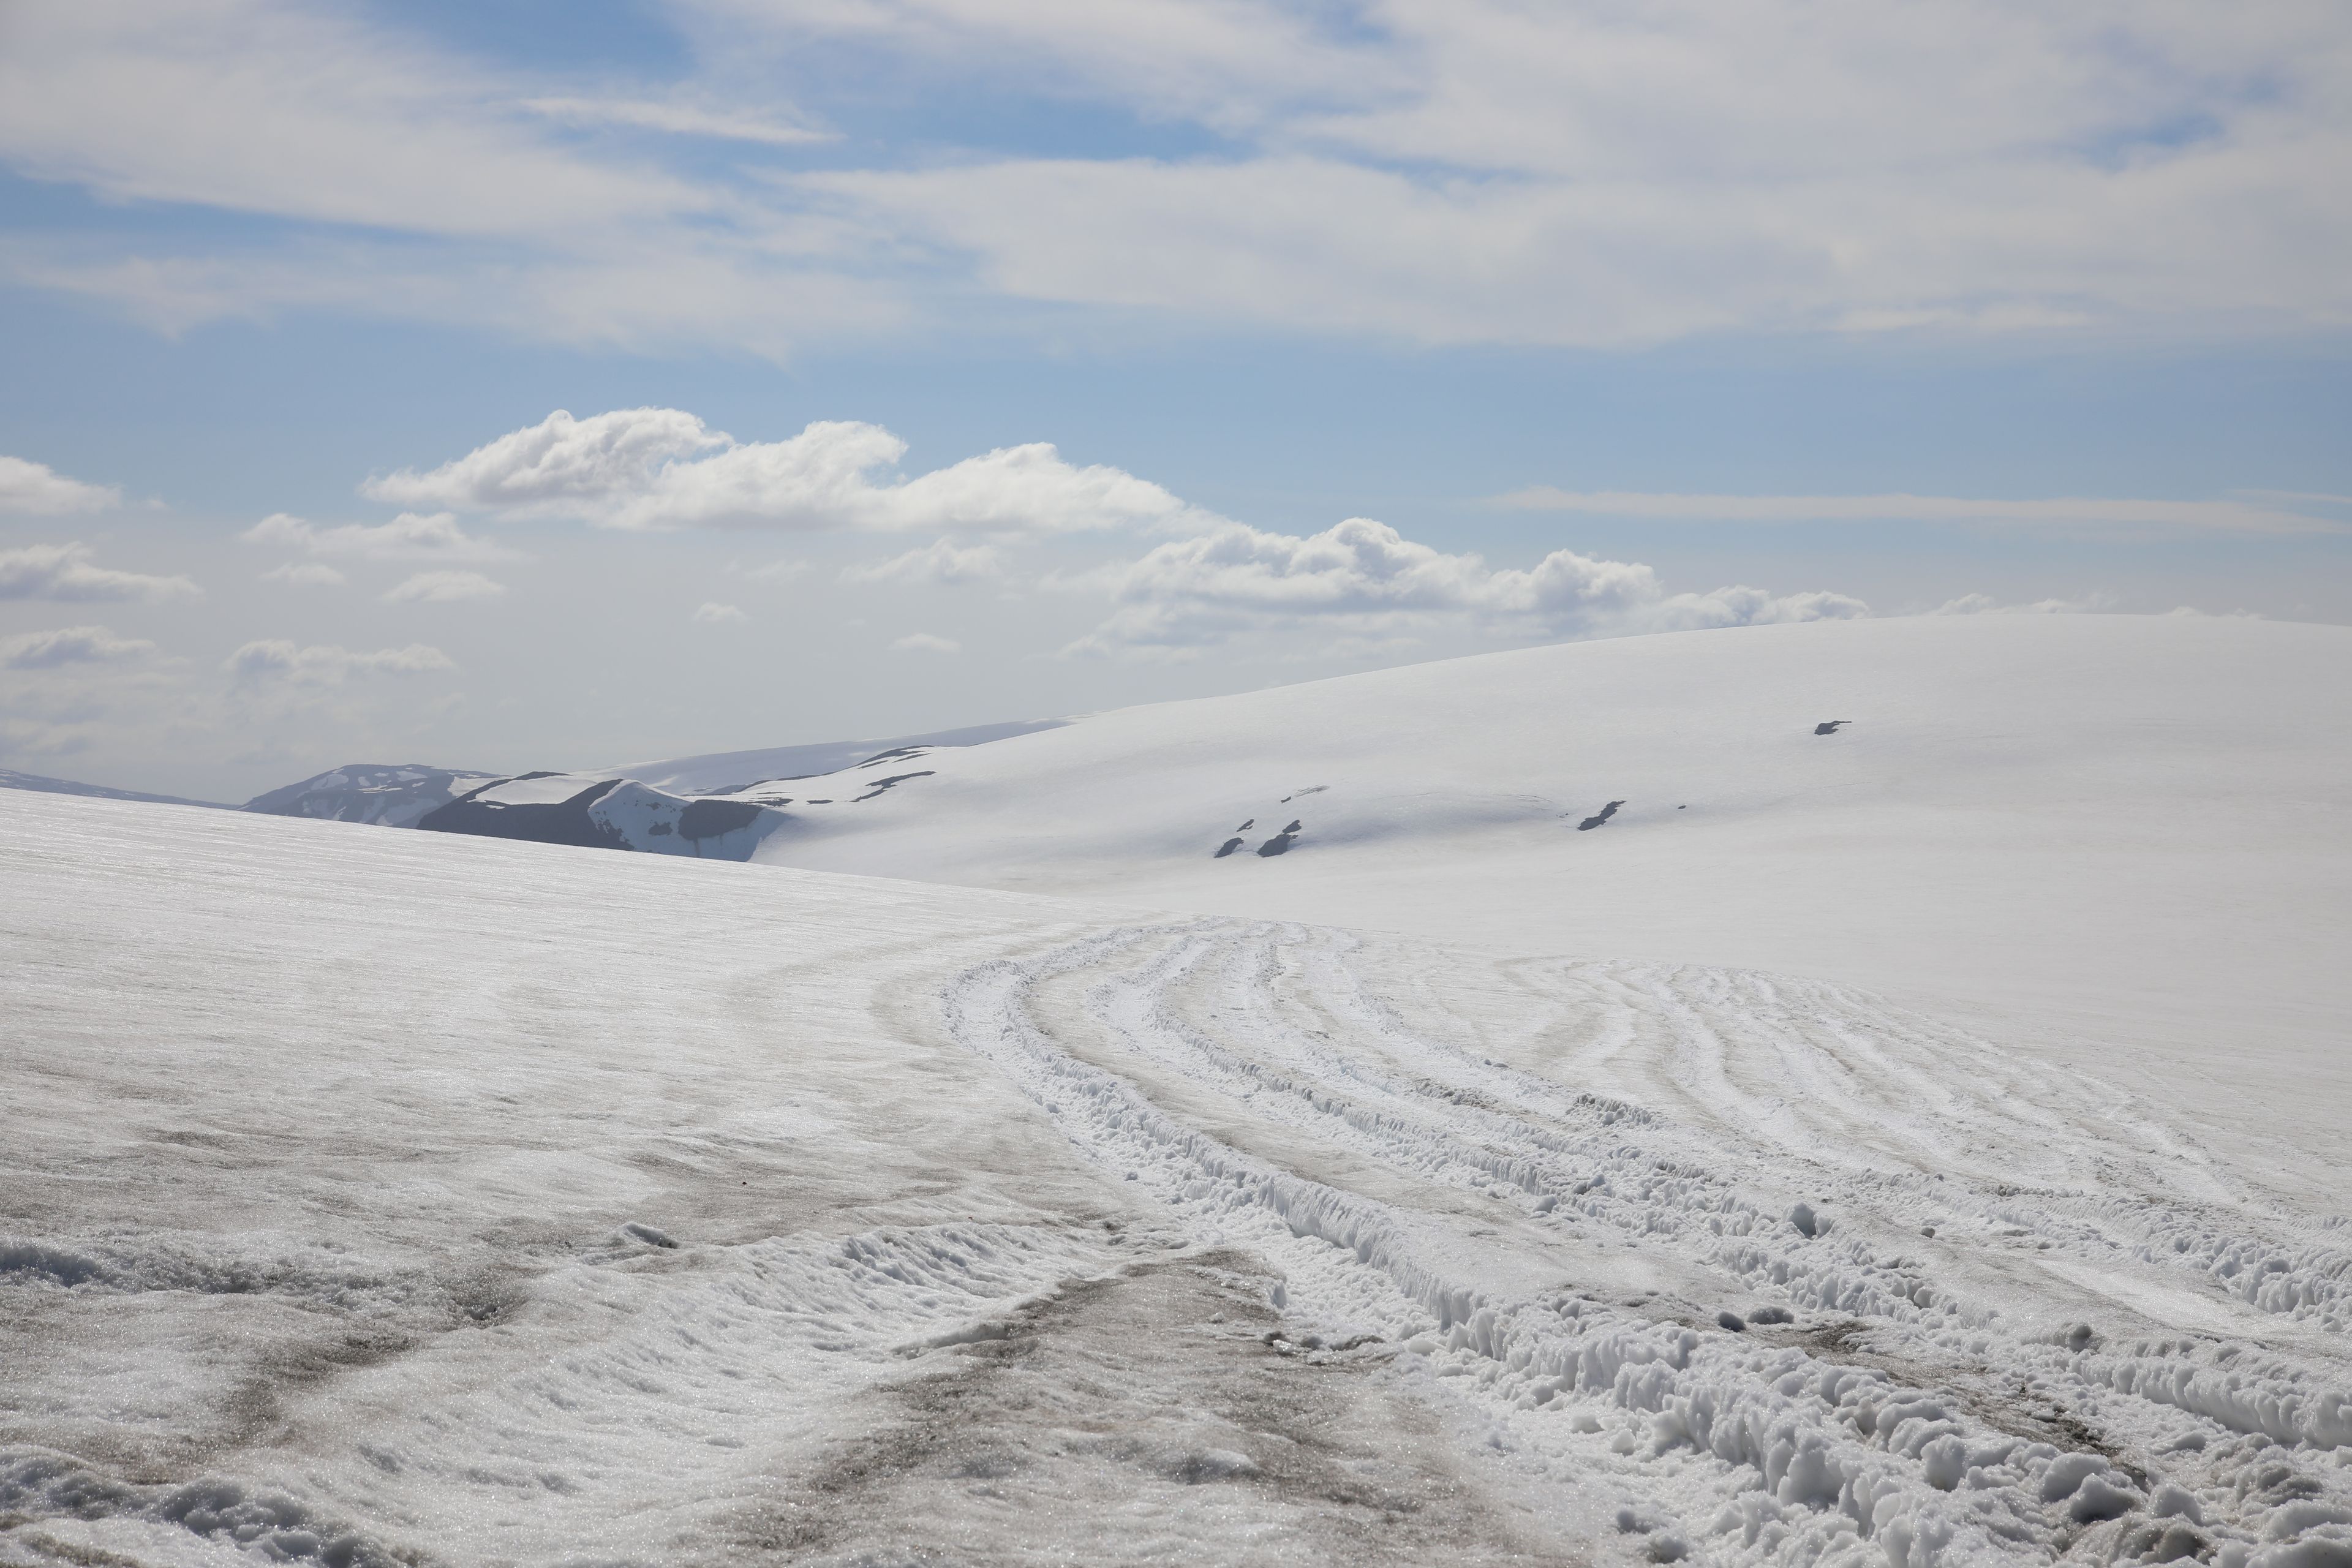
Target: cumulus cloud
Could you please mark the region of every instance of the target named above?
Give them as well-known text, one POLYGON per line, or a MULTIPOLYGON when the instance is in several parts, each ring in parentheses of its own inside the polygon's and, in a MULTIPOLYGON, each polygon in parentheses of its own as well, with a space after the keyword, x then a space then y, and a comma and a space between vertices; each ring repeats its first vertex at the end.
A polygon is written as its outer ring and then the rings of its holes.
POLYGON ((435 514, 402 513, 387 523, 373 525, 352 523, 324 528, 287 513, 271 514, 239 536, 247 542, 299 549, 311 554, 376 560, 422 560, 489 562, 516 559, 518 553, 489 540, 467 534, 451 512, 435 514))
POLYGON ((931 634, 917 632, 896 638, 889 646, 893 650, 945 654, 954 654, 961 651, 961 644, 957 641, 931 634))
POLYGON ((745 443, 708 428, 698 416, 675 409, 636 408, 577 418, 563 410, 429 471, 403 470, 368 481, 363 492, 384 502, 513 518, 563 517, 621 529, 656 530, 700 526, 798 530, 956 531, 1020 535, 1134 527, 1180 529, 1214 522, 1160 487, 1112 467, 1071 465, 1044 443, 1002 448, 907 479, 895 472, 908 445, 880 426, 852 422, 817 422, 787 440, 745 443))
POLYGON ((65 602, 159 600, 201 593, 195 583, 184 576, 148 575, 97 566, 89 561, 89 548, 77 542, 58 545, 38 544, 0 551, 0 600, 45 600, 65 602))
POLYGON ((320 563, 295 563, 289 562, 261 574, 260 580, 267 582, 280 582, 295 586, 339 586, 348 582, 345 574, 335 567, 320 563))
POLYGON ((386 602, 404 603, 411 602, 448 603, 500 597, 507 592, 505 585, 481 574, 459 570, 439 570, 414 574, 382 595, 386 602))
POLYGON ((1496 498, 1496 504, 1515 509, 1673 521, 1748 521, 1767 523, 1916 521, 1998 523, 2018 525, 2163 528, 2264 534, 2339 533, 2352 531, 2352 525, 2295 510, 2239 500, 2189 501, 2092 498, 1990 500, 1905 494, 1853 495, 1724 495, 1615 491, 1575 492, 1540 485, 1496 498))
POLYGON ((21 635, 0 640, 0 667, 15 669, 46 669, 69 665, 110 662, 137 658, 154 652, 155 645, 146 640, 118 637, 110 628, 100 626, 83 626, 21 635))
POLYGON ((744 621, 747 617, 740 607, 730 604, 706 602, 698 606, 692 614, 691 619, 698 624, 715 625, 744 621))
POLYGON ((1704 594, 1668 594, 1649 566, 1554 551, 1528 570, 1490 567, 1477 555, 1444 553, 1371 520, 1350 519, 1316 535, 1298 537, 1234 525, 1156 548, 1133 563, 1087 578, 1086 585, 1108 586, 1118 606, 1108 620, 1063 651, 1181 654, 1246 634, 1315 624, 1356 636, 1446 621, 1508 634, 1584 637, 1856 616, 1868 613, 1860 600, 1825 592, 1778 596, 1758 588, 1733 585, 1704 594))
POLYGON ((961 546, 944 537, 930 546, 877 562, 851 564, 840 574, 844 582, 958 584, 1002 580, 1005 571, 1000 551, 989 544, 961 546))
POLYGON ((121 503, 120 488, 85 483, 58 474, 46 465, 13 457, 0 455, 0 513, 50 515, 105 510, 121 503))
POLYGON ((355 651, 333 645, 299 646, 286 639, 263 639, 244 644, 225 661, 224 667, 241 682, 283 681, 313 686, 339 685, 354 676, 379 674, 404 675, 453 670, 457 665, 438 648, 420 644, 373 651, 355 651))

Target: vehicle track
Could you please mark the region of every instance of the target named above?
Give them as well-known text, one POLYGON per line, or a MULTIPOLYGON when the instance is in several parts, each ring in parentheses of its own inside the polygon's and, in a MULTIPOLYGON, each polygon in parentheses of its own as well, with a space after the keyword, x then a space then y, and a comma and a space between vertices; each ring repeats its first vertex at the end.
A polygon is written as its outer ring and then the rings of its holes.
POLYGON ((2352 1250, 2334 1221, 2281 1213, 2236 1183, 2175 1121, 2107 1083, 2061 1070, 1846 987, 1743 972, 1647 963, 1502 961, 1456 949, 1288 924, 1202 921, 1128 930, 963 971, 945 994, 950 1032, 1004 1070, 1093 1159, 1158 1202, 1188 1242, 1253 1247, 1278 1271, 1286 1332, 1313 1354, 1356 1343, 1453 1412, 1462 1430, 1530 1477, 1607 1480, 1625 1500, 1617 1522, 1653 1559, 1789 1563, 2195 1557, 2232 1568, 2330 1568, 2352 1562, 2352 1423, 2344 1342, 2352 1250))

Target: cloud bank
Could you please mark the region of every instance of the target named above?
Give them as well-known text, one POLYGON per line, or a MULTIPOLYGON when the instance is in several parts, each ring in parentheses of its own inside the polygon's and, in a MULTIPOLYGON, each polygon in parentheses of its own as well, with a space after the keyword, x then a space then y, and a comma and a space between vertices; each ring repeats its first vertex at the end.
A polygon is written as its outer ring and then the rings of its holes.
POLYGON ((1249 635, 1317 624, 1349 633, 1392 634, 1446 623, 1508 635, 1578 637, 1856 616, 1869 613, 1861 600, 1819 592, 1780 596, 1743 585, 1701 593, 1668 594, 1649 566, 1554 551, 1529 570, 1490 567, 1475 553, 1449 554, 1405 538, 1387 524, 1358 518, 1305 538, 1232 524, 1202 536, 1162 544, 1128 566, 1068 581, 1066 585, 1108 587, 1118 608, 1097 629, 1063 652, 1181 655, 1249 635))
POLYGON ((2352 524, 2246 500, 2176 500, 2079 498, 1989 500, 1900 494, 1860 495, 1721 495, 1614 491, 1576 492, 1539 485, 1496 498, 1496 504, 1511 509, 1644 519, 1770 523, 1925 521, 2045 526, 2161 528, 2257 534, 2339 533, 2352 531, 2352 524))

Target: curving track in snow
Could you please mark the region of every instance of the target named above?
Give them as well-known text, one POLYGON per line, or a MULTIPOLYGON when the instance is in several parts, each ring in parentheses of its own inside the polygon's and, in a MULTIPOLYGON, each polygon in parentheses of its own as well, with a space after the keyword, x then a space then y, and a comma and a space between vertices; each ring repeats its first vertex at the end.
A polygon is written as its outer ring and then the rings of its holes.
POLYGON ((1741 972, 1638 963, 1519 960, 1297 925, 1206 921, 1119 931, 963 970, 944 993, 950 1033, 1000 1068, 1108 1173, 1157 1204, 1177 1240, 1255 1249, 1278 1270, 1286 1348, 1311 1358, 1380 1359, 1563 1509, 1600 1489, 1653 1560, 1787 1563, 2195 1559, 2233 1568, 2338 1568, 2352 1563, 2351 1237, 2331 1218, 2294 1215, 2203 1152, 2189 1131, 2118 1085, 2058 1070, 1847 988, 1741 972))

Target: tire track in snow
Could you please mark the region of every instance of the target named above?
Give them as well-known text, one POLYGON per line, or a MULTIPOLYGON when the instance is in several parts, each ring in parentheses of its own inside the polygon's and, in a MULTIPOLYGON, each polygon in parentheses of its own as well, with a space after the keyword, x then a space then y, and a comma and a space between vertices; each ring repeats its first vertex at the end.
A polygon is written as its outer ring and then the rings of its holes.
POLYGON ((1643 964, 1517 966, 1513 977, 1573 1028, 1569 1061, 1607 1073, 1613 1094, 1504 1065, 1455 1030, 1417 1030, 1391 992, 1440 1009, 1462 955, 1307 928, 1203 921, 1124 931, 964 972, 946 993, 950 1033, 1000 1067, 1100 1163, 1154 1195, 1191 1239, 1254 1245, 1286 1274, 1284 1306, 1308 1347, 1381 1335, 1400 1369, 1474 1415, 1491 1444, 1536 1474, 1611 1476, 1627 1500, 1620 1522, 1662 1561, 1687 1552, 1731 1563, 2042 1561, 2064 1551, 2263 1568, 2329 1568, 2352 1559, 2352 1491, 2335 1456, 2352 1449, 2341 1342, 2347 1251, 2330 1229, 2252 1210, 2178 1134, 2105 1091, 1842 988, 1759 975, 1643 964), (1832 1320, 1733 1334, 1711 1323, 1714 1297, 1832 1320), (2230 1337, 2162 1332, 2167 1307, 2222 1315, 2230 1337), (1247 1134, 1249 1152, 1169 1111, 1208 1103, 1247 1134), (1627 1252, 1654 1283, 1612 1302, 1588 1286, 1623 1279, 1627 1252), (1369 1189, 1301 1172, 1385 1171, 1369 1189))

